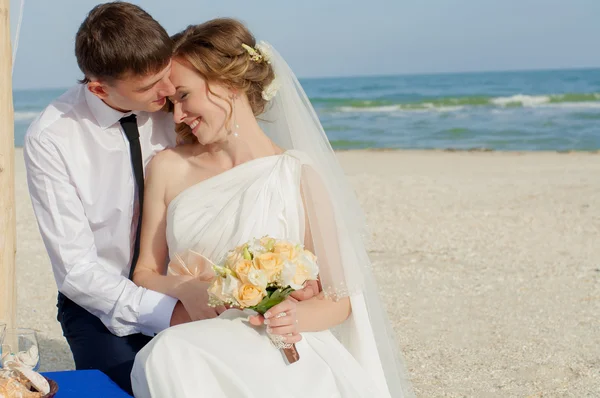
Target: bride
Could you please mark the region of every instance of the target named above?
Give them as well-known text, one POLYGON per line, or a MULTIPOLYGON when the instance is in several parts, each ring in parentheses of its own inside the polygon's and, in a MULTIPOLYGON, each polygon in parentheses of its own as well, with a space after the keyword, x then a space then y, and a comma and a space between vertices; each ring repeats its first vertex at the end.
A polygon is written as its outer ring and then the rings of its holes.
POLYGON ((180 299, 194 322, 171 327, 158 335, 137 355, 131 377, 135 397, 412 397, 412 390, 395 347, 394 338, 377 293, 363 239, 364 222, 356 199, 349 187, 315 113, 299 83, 281 56, 265 42, 258 43, 242 23, 231 19, 217 19, 189 28, 174 37, 175 47, 170 78, 178 91, 170 100, 180 145, 156 155, 147 170, 140 257, 134 275, 135 283, 180 299), (302 302, 289 298, 259 317, 239 310, 207 307, 207 279, 167 270, 166 258, 186 258, 181 255, 192 250, 216 263, 233 247, 266 235, 302 243, 319 258, 319 294, 302 302), (288 364, 272 342, 274 335, 284 344, 295 343, 300 359, 288 364))

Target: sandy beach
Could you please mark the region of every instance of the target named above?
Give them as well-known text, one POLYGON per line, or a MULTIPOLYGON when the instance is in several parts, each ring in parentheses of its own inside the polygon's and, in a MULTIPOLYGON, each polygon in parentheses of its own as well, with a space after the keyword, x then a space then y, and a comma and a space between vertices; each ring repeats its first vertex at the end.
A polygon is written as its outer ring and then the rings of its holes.
MULTIPOLYGON (((339 157, 365 209, 373 239, 368 244, 381 290, 417 394, 421 397, 600 397, 600 185, 600 153, 525 153, 417 151, 350 151, 339 153, 339 157)), ((42 357, 41 371, 74 369, 71 355, 56 318, 56 287, 47 255, 37 228, 27 190, 22 150, 16 149, 18 324, 38 330, 42 357)))

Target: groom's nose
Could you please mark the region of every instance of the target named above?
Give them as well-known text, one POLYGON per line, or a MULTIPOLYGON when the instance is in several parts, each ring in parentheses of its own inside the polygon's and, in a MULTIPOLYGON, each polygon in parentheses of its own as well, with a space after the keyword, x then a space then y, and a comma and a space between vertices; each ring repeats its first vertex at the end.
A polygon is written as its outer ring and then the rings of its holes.
POLYGON ((161 86, 159 90, 159 94, 163 97, 169 97, 174 95, 176 91, 175 87, 167 76, 167 78, 166 76, 162 82, 161 80, 161 86))
POLYGON ((182 123, 184 118, 185 118, 185 114, 183 112, 181 103, 175 103, 174 105, 173 114, 173 118, 175 123, 182 123))

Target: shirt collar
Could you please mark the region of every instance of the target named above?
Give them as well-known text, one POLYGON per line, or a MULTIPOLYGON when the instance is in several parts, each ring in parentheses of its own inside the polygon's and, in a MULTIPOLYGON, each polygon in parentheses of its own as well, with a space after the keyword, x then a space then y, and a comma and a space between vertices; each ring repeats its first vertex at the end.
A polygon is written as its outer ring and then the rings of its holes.
POLYGON ((112 108, 99 98, 90 92, 87 86, 83 85, 85 98, 92 114, 95 118, 99 126, 104 130, 112 126, 122 118, 129 115, 134 114, 138 115, 144 112, 132 111, 125 113, 119 111, 112 108))

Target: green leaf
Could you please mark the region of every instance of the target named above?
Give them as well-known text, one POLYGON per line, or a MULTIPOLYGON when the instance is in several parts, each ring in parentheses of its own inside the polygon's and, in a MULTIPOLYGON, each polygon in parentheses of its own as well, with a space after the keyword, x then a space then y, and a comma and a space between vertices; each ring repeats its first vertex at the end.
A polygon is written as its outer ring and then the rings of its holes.
POLYGON ((279 289, 278 287, 274 286, 269 286, 266 288, 267 294, 267 296, 269 296, 274 292, 279 289))
POLYGON ((269 239, 265 247, 266 248, 268 252, 272 252, 274 247, 275 241, 274 239, 269 239))
POLYGON ((248 250, 248 248, 246 247, 244 247, 243 258, 247 260, 252 260, 252 256, 248 250))
POLYGON ((265 313, 271 308, 285 300, 294 290, 294 289, 288 286, 289 287, 277 289, 271 293, 266 296, 260 303, 255 306, 250 308, 261 314, 265 313))

